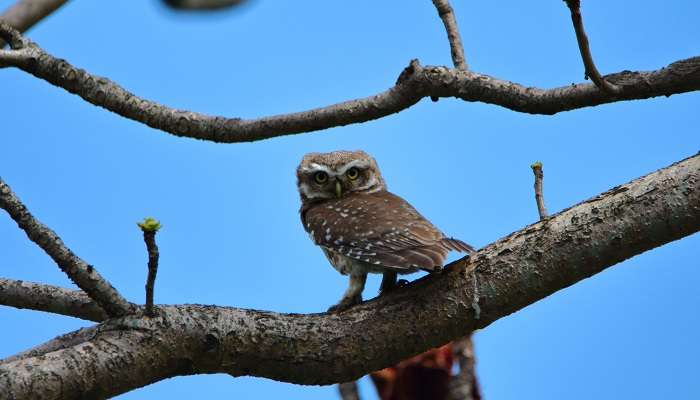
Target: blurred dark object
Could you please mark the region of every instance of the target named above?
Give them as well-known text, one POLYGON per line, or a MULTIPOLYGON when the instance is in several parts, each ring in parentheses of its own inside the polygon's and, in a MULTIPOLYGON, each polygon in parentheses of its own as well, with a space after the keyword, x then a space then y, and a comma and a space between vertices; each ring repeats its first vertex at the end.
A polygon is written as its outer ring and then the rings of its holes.
POLYGON ((470 336, 465 338, 431 350, 401 362, 394 366, 373 372, 370 376, 381 400, 480 400, 481 398, 475 374, 473 350, 470 336), (453 365, 456 361, 460 365, 459 372, 453 376, 453 365))
POLYGON ((428 351, 412 358, 405 360, 394 366, 377 371, 369 374, 377 389, 380 399, 385 400, 439 400, 446 399, 453 361, 452 345, 448 344, 428 351))
POLYGON ((162 0, 166 5, 172 8, 180 10, 218 10, 239 5, 246 2, 246 0, 162 0))

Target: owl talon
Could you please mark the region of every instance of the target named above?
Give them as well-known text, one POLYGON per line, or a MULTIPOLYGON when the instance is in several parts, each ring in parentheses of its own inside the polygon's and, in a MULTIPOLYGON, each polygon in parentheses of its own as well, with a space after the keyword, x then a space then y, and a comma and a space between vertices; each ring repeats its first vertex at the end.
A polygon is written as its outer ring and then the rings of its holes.
POLYGON ((328 311, 329 312, 337 313, 342 312, 350 308, 355 305, 362 303, 362 297, 360 295, 341 299, 339 303, 329 308, 328 311))

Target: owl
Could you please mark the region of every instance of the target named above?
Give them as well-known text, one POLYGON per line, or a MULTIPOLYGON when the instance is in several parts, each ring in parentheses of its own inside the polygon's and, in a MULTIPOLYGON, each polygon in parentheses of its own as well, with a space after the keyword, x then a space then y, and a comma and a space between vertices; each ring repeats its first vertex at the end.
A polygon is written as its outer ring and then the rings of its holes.
POLYGON ((375 160, 364 151, 337 151, 328 153, 310 153, 305 155, 297 169, 298 188, 301 199, 300 217, 304 228, 313 242, 320 247, 332 266, 341 274, 349 276, 349 285, 338 304, 331 307, 328 311, 342 311, 362 301, 362 295, 368 273, 379 273, 383 275, 379 293, 384 293, 396 287, 397 274, 407 274, 422 270, 430 272, 440 271, 449 250, 472 253, 473 247, 457 239, 447 237, 402 198, 389 192, 375 160))

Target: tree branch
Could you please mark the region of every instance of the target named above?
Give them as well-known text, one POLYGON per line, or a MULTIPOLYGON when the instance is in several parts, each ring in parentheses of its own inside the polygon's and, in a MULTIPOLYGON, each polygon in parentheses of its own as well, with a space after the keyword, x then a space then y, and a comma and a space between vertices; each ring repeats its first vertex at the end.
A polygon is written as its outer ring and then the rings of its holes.
POLYGON ((147 281, 145 286, 146 294, 145 312, 147 316, 154 316, 154 307, 153 303, 154 293, 154 286, 157 273, 159 256, 159 250, 156 243, 155 238, 156 233, 161 227, 160 223, 156 220, 148 216, 144 221, 136 224, 141 228, 146 246, 148 254, 148 268, 147 281))
POLYGON ((572 22, 574 27, 578 45, 585 69, 586 78, 590 77, 596 86, 608 94, 616 96, 622 92, 622 88, 608 81, 601 76, 596 67, 592 57, 587 36, 585 32, 580 11, 580 0, 564 0, 570 10, 572 22))
POLYGON ((133 311, 134 307, 118 293, 116 289, 98 273, 96 269, 77 256, 67 247, 56 233, 34 218, 28 210, 11 190, 9 186, 0 178, 0 208, 4 209, 10 216, 27 235, 29 239, 35 243, 49 255, 57 264, 62 271, 80 288, 103 309, 111 316, 118 316, 125 315, 133 311))
POLYGON ((538 210, 540 220, 547 218, 548 214, 544 204, 543 192, 542 188, 543 180, 543 171, 541 162, 537 161, 530 166, 532 170, 535 178, 534 187, 536 203, 538 210))
POLYGON ((468 70, 468 66, 465 60, 463 46, 452 7, 450 5, 448 0, 432 0, 443 23, 447 34, 451 50, 451 55, 455 68, 459 70, 468 70))
MULTIPOLYGON (((0 16, 0 22, 4 22, 21 32, 24 32, 67 2, 67 0, 20 0, 4 11, 0 16)), ((5 42, 0 39, 0 50, 5 46, 5 42)))
POLYGON ((64 315, 98 322, 107 319, 107 314, 82 291, 71 290, 55 286, 18 280, 0 278, 0 305, 8 306, 23 309, 30 309, 64 315))
MULTIPOLYGON (((559 112, 624 100, 643 99, 700 90, 700 56, 673 63, 657 71, 645 72, 625 71, 605 77, 624 89, 616 98, 603 93, 593 84, 578 84, 552 89, 539 89, 501 80, 482 74, 436 66, 422 66, 415 60, 402 72, 395 86, 376 95, 301 112, 253 119, 227 118, 174 109, 138 97, 105 78, 92 75, 48 54, 26 39, 21 48, 0 51, 0 65, 14 66, 79 96, 89 102, 131 119, 178 136, 226 143, 255 141, 286 135, 319 130, 377 119, 406 109, 425 97, 454 97, 467 101, 494 104, 519 112, 551 115, 559 112)), ((21 37, 9 27, 0 23, 0 35, 21 37)))
POLYGON ((99 330, 100 326, 93 326, 91 327, 83 328, 57 337, 40 345, 12 356, 0 360, 0 376, 2 373, 2 364, 9 363, 29 358, 38 357, 59 350, 73 347, 94 338, 99 330))
POLYGON ((205 373, 227 373, 233 376, 249 375, 302 384, 326 384, 349 381, 465 335, 534 302, 631 257, 700 230, 700 158, 699 154, 623 185, 619 186, 512 234, 449 266, 443 273, 430 275, 381 297, 336 314, 287 314, 213 306, 188 305, 160 307, 157 317, 137 319, 130 329, 125 322, 123 329, 99 329, 93 337, 82 343, 36 357, 30 357, 0 365, 0 388, 10 398, 51 398, 108 397, 172 376, 205 373), (479 316, 472 306, 475 287, 479 294, 479 316))

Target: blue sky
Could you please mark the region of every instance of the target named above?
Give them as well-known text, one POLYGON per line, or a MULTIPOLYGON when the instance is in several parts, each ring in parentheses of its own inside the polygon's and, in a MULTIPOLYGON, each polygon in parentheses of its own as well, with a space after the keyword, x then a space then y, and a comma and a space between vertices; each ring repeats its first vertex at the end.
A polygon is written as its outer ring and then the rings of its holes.
MULTIPOLYGON (((0 130, 0 173, 38 218, 54 229, 75 252, 92 264, 130 300, 142 303, 147 256, 136 221, 148 215, 160 219, 164 226, 157 238, 162 254, 155 295, 158 303, 204 303, 287 312, 319 312, 336 302, 347 284, 309 241, 300 224, 294 171, 304 152, 362 148, 376 157, 391 190, 407 199, 444 231, 480 248, 536 220, 530 165, 535 159, 544 162, 546 207, 554 212, 700 151, 700 93, 650 100, 618 103, 548 116, 523 115, 494 106, 442 99, 436 104, 427 99, 398 114, 373 122, 247 144, 224 145, 178 138, 112 114, 16 69, 0 70, 2 123, 0 130)), ((176 15, 154 2, 71 2, 28 33, 31 39, 51 53, 93 73, 109 77, 137 95, 174 107, 212 114, 248 118, 297 111, 373 94, 389 88, 412 57, 425 64, 449 65, 451 56, 442 25, 430 1, 290 2, 256 1, 233 11, 202 16, 176 15)), ((699 238, 698 234, 638 256, 555 294, 476 333, 479 380, 487 399, 700 398, 697 374, 700 286, 699 238)), ((553 87, 582 81, 583 71, 568 13, 563 2, 453 2, 471 69, 531 86, 553 87)), ((700 54, 699 4, 690 1, 644 2, 584 2, 583 15, 600 72, 657 69, 671 62, 700 54)), ((307 387, 259 379, 216 375, 175 378, 125 394, 121 399, 185 398, 335 398, 335 387, 307 387)), ((0 218, 0 259, 3 276, 71 287, 67 278, 4 214, 0 218)), ((87 323, 69 318, 0 306, 0 357, 10 355, 87 323)), ((374 297, 380 277, 370 277, 365 297, 374 297)), ((360 386, 366 399, 376 398, 366 379, 360 386)), ((13 2, 0 0, 2 10, 13 2)))

